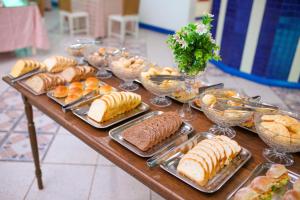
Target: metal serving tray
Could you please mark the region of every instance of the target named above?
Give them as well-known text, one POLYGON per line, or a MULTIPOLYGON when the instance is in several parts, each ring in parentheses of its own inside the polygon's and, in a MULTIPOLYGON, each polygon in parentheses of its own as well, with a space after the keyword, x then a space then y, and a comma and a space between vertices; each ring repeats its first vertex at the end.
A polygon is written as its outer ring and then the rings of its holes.
MULTIPOLYGON (((251 173, 245 181, 236 188, 233 192, 228 195, 227 200, 233 200, 233 198, 236 193, 240 188, 248 186, 255 177, 260 176, 264 176, 266 173, 270 168, 272 164, 270 163, 261 163, 263 164, 259 164, 251 173)), ((293 183, 300 178, 300 175, 288 170, 288 175, 290 178, 286 188, 284 188, 284 190, 277 193, 273 196, 273 200, 281 199, 285 192, 293 187, 293 183)))
MULTIPOLYGON (((189 101, 190 106, 196 110, 203 112, 201 108, 196 105, 195 104, 192 100, 190 103, 189 101)), ((238 127, 240 127, 247 130, 257 134, 255 127, 251 128, 250 128, 243 126, 239 125, 238 127)))
POLYGON ((152 148, 146 152, 142 151, 135 146, 131 144, 124 139, 123 138, 121 133, 126 129, 132 126, 140 123, 152 117, 159 115, 163 113, 162 111, 154 111, 149 113, 148 113, 140 117, 113 129, 109 131, 109 136, 114 140, 131 151, 138 155, 142 157, 151 157, 164 150, 174 143, 172 142, 176 141, 176 139, 182 135, 187 135, 193 132, 193 128, 190 124, 183 122, 180 128, 177 132, 167 139, 160 143, 156 145, 152 148))
POLYGON ((86 101, 88 102, 82 102, 76 107, 77 108, 72 110, 73 114, 92 126, 96 128, 107 128, 120 122, 128 119, 135 116, 145 112, 148 110, 149 110, 149 105, 143 102, 137 107, 134 109, 130 111, 123 114, 117 116, 107 121, 99 123, 91 119, 87 116, 87 112, 91 104, 93 99, 91 100, 86 101), (83 114, 82 113, 81 115, 82 111, 84 111, 83 114))
MULTIPOLYGON (((71 102, 67 104, 65 103, 65 99, 67 98, 57 98, 53 96, 54 90, 55 89, 51 90, 47 92, 47 96, 59 104, 64 107, 69 106, 67 105, 74 103, 72 102, 71 102)), ((100 86, 108 85, 106 83, 102 82, 100 82, 99 85, 100 86)), ((84 81, 80 81, 83 83, 84 83, 84 81)), ((96 94, 96 92, 94 96, 98 95, 96 94)), ((70 84, 65 85, 67 86, 70 84)), ((77 101, 76 99, 75 101, 77 101)))
POLYGON ((24 79, 18 82, 19 84, 20 85, 26 89, 33 94, 37 96, 39 95, 46 94, 46 91, 41 91, 43 92, 38 93, 30 88, 25 82, 27 79, 24 79))
POLYGON ((205 132, 197 134, 193 137, 176 148, 172 150, 174 152, 172 156, 166 158, 162 163, 160 167, 169 173, 196 189, 202 192, 208 193, 212 193, 217 191, 251 158, 251 153, 247 149, 243 148, 241 152, 231 161, 229 165, 226 166, 222 169, 211 179, 209 181, 205 186, 200 186, 189 179, 183 176, 177 172, 177 167, 180 160, 186 152, 191 149, 202 140, 207 139, 213 138, 214 136, 213 134, 205 132))

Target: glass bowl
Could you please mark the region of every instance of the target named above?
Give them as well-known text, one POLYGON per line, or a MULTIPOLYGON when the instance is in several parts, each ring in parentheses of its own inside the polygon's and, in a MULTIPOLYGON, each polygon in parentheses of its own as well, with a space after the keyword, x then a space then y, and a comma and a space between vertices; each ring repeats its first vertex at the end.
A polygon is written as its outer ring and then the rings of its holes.
MULTIPOLYGON (((233 89, 212 89, 206 91, 201 94, 199 98, 202 110, 207 117, 216 124, 209 129, 209 131, 216 135, 225 135, 230 138, 234 138, 236 134, 235 130, 230 127, 236 126, 250 119, 253 115, 253 111, 237 110, 231 108, 225 109, 222 107, 218 106, 218 101, 217 97, 225 97, 244 98, 248 98, 243 94, 233 89)), ((231 104, 235 107, 234 102, 229 101, 225 104, 231 104)))
POLYGON ((119 87, 124 90, 129 91, 133 91, 138 89, 139 88, 138 84, 134 83, 133 81, 139 78, 139 76, 142 71, 145 67, 149 65, 149 63, 146 58, 139 56, 137 56, 126 54, 125 55, 121 53, 120 54, 111 58, 109 66, 112 72, 119 78, 124 81, 119 87))
POLYGON ((67 53, 72 56, 75 57, 79 65, 80 64, 84 64, 84 53, 86 50, 86 48, 97 43, 97 41, 89 39, 77 39, 76 42, 73 43, 69 45, 66 49, 67 53))
POLYGON ((171 94, 179 87, 180 83, 180 81, 170 80, 165 80, 160 83, 154 82, 150 80, 150 76, 153 75, 179 75, 178 69, 171 67, 170 67, 148 66, 140 73, 140 77, 139 79, 145 88, 152 93, 156 95, 157 96, 149 101, 154 105, 161 107, 165 107, 171 105, 171 100, 167 99, 166 96, 171 94))
POLYGON ((299 130, 300 126, 300 120, 299 122, 300 117, 298 114, 292 113, 285 111, 279 111, 275 113, 255 113, 254 118, 255 127, 257 132, 259 136, 270 148, 264 148, 263 155, 269 162, 281 164, 288 166, 292 165, 294 162, 293 156, 287 153, 300 152, 300 134, 299 130), (266 121, 261 118, 265 115, 271 116, 275 117, 279 115, 284 116, 289 116, 293 118, 298 120, 298 125, 290 125, 293 126, 298 126, 298 132, 296 133, 293 132, 291 127, 286 127, 286 131, 281 129, 283 124, 277 121, 266 121), (278 128, 275 124, 281 124, 278 128))
POLYGON ((97 68, 98 70, 97 77, 99 77, 101 79, 106 79, 111 77, 112 75, 111 73, 107 71, 109 65, 109 61, 110 57, 119 52, 120 50, 114 47, 103 47, 95 45, 94 45, 86 48, 84 54, 85 60, 91 65, 97 68))

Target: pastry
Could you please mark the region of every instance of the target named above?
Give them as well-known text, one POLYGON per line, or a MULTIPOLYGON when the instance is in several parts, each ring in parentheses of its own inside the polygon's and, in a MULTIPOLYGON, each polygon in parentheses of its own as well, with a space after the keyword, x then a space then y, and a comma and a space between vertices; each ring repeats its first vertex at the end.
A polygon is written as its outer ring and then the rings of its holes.
POLYGON ((78 87, 72 87, 74 88, 69 88, 68 91, 68 95, 72 95, 73 94, 78 95, 82 95, 83 91, 83 89, 78 87))
POLYGON ((217 101, 216 97, 214 95, 210 94, 207 94, 203 96, 202 101, 205 105, 210 106, 216 103, 217 101))
POLYGON ((99 94, 102 95, 107 94, 113 91, 115 91, 117 90, 112 87, 113 86, 107 85, 103 85, 105 86, 100 86, 99 90, 99 94))
POLYGON ((76 93, 72 94, 69 94, 65 99, 65 104, 68 104, 73 102, 79 99, 79 97, 80 99, 82 95, 78 94, 74 94, 76 93))
POLYGON ((90 77, 86 79, 85 84, 86 87, 93 86, 99 87, 98 86, 100 81, 95 77, 90 77))
POLYGON ((73 82, 69 85, 69 89, 76 88, 84 89, 83 88, 83 84, 80 82, 73 82))
POLYGON ((146 151, 172 135, 181 127, 182 121, 178 114, 174 112, 167 112, 160 115, 155 116, 135 125, 128 128, 121 133, 124 139, 141 150, 142 151, 146 151))
POLYGON ((41 64, 40 62, 33 60, 25 60, 21 59, 23 60, 18 60, 11 70, 10 75, 15 78, 16 78, 34 70, 39 68, 43 68, 42 62, 41 64))
POLYGON ((46 65, 46 68, 48 72, 55 73, 60 72, 67 68, 68 67, 74 66, 78 63, 77 62, 75 59, 71 58, 69 58, 61 56, 52 56, 52 57, 45 59, 43 63, 46 65))
POLYGON ((61 76, 68 82, 71 82, 83 80, 89 77, 94 76, 95 76, 95 69, 93 67, 87 66, 77 66, 73 67, 69 67, 64 70, 61 72, 61 76))
POLYGON ((68 88, 66 86, 60 85, 62 86, 57 86, 53 92, 53 96, 57 98, 63 98, 67 96, 68 94, 68 88))
POLYGON ((206 185, 208 181, 214 177, 224 166, 229 164, 231 160, 235 158, 240 152, 241 148, 238 143, 225 136, 216 136, 210 139, 205 139, 201 141, 197 144, 190 150, 181 158, 177 167, 177 172, 184 176, 185 176, 195 182, 201 186, 206 185))
POLYGON ((251 188, 256 191, 256 192, 260 194, 260 199, 271 199, 272 195, 272 187, 274 186, 273 179, 269 177, 265 176, 259 176, 255 178, 251 181, 250 188, 251 188))
POLYGON ((103 122, 113 118, 118 115, 122 114, 135 108, 141 103, 141 96, 137 94, 130 92, 111 92, 111 93, 103 95, 102 97, 93 101, 88 112, 88 117, 92 119, 97 122, 103 122))

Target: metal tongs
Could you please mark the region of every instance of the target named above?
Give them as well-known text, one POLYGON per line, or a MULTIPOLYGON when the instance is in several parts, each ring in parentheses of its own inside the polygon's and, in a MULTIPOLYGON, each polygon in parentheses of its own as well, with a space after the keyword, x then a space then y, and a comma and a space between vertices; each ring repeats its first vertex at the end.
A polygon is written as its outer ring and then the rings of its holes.
POLYGON ((173 80, 184 81, 185 79, 185 77, 181 75, 175 75, 177 76, 173 75, 151 75, 150 78, 151 81, 157 83, 157 84, 161 84, 163 81, 168 80, 173 80))
POLYGON ((84 101, 86 101, 95 97, 96 92, 94 91, 93 91, 89 93, 74 101, 62 107, 63 112, 68 112, 66 111, 71 110, 79 105, 84 101))
POLYGON ((255 111, 259 112, 270 111, 275 111, 279 110, 279 107, 273 105, 262 103, 256 101, 250 100, 254 98, 241 98, 243 99, 232 97, 217 97, 218 101, 217 106, 221 110, 231 109, 234 110, 255 111), (228 100, 229 101, 235 102, 241 104, 241 106, 232 106, 228 104, 228 100))
POLYGON ((38 68, 39 69, 36 69, 21 76, 16 78, 11 79, 11 83, 14 84, 14 83, 28 78, 32 76, 46 71, 46 70, 38 68))

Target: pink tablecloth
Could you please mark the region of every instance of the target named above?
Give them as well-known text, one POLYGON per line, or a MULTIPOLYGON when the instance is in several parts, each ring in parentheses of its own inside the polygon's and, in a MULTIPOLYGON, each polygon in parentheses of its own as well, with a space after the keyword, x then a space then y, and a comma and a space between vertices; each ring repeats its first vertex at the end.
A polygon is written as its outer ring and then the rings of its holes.
POLYGON ((0 52, 12 51, 16 49, 28 47, 32 47, 42 49, 48 49, 49 45, 48 36, 46 31, 39 11, 36 5, 30 5, 32 6, 9 8, 0 8, 0 52))

